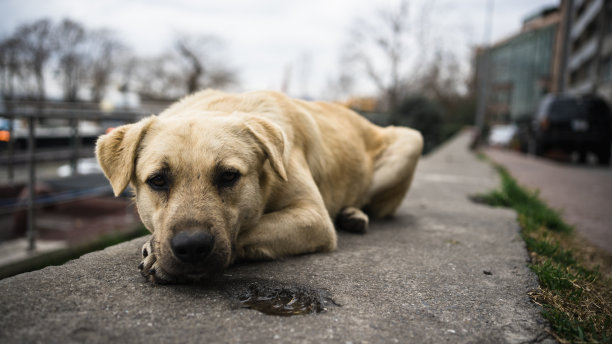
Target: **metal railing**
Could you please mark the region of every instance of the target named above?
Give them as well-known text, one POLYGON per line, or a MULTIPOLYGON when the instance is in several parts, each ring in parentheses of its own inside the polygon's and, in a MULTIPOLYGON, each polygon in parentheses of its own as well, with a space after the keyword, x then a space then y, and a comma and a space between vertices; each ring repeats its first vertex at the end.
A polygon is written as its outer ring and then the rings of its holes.
MULTIPOLYGON (((0 109, 0 117, 8 119, 8 139, 6 152, 0 159, 0 163, 7 167, 8 184, 15 184, 14 175, 15 165, 23 164, 27 165, 27 199, 24 205, 22 200, 5 201, 0 204, 0 211, 9 212, 27 209, 27 230, 28 250, 34 250, 36 246, 37 233, 36 224, 36 209, 41 206, 61 202, 99 195, 109 192, 110 188, 95 187, 90 190, 78 190, 74 192, 65 192, 50 196, 41 197, 37 199, 35 186, 37 181, 36 170, 36 163, 42 161, 62 161, 69 160, 73 175, 78 173, 78 159, 84 157, 93 156, 93 149, 83 149, 82 144, 82 137, 79 132, 79 121, 90 121, 99 123, 103 121, 113 121, 126 123, 135 121, 149 114, 139 111, 118 111, 106 112, 98 110, 78 107, 67 108, 47 107, 42 104, 19 106, 11 104, 4 109, 0 109), (57 150, 47 150, 44 155, 37 154, 36 139, 37 141, 36 131, 38 122, 57 119, 67 121, 70 128, 70 147, 57 150), (20 137, 16 131, 15 125, 16 121, 27 121, 27 152, 15 153, 15 144, 20 137)), ((101 133, 107 128, 101 128, 101 133)))

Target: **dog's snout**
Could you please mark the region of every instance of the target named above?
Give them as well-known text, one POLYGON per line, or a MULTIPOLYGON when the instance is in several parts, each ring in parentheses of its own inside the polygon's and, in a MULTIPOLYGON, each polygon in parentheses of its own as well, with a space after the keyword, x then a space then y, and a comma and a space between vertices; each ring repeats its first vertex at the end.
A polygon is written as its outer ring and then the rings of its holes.
POLYGON ((214 237, 207 233, 202 232, 192 233, 180 232, 171 239, 171 248, 174 254, 181 262, 193 264, 197 264, 202 262, 207 258, 213 247, 214 243, 214 237))

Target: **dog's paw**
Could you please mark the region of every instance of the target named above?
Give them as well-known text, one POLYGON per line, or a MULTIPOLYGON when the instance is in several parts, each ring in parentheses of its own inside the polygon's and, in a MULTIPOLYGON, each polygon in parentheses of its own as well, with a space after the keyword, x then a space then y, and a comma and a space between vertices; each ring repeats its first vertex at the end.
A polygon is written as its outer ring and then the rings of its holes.
POLYGON ((138 268, 143 276, 152 282, 158 284, 165 284, 178 283, 179 281, 177 278, 165 272, 159 265, 151 243, 152 239, 144 244, 141 250, 143 261, 139 264, 138 268))
POLYGON ((272 260, 278 258, 272 251, 266 248, 261 246, 254 245, 252 246, 242 246, 238 251, 238 259, 257 260, 272 260))
POLYGON ((358 209, 353 207, 349 207, 342 210, 338 215, 336 219, 336 225, 338 229, 350 232, 355 233, 363 234, 367 232, 369 221, 369 217, 365 213, 358 209))

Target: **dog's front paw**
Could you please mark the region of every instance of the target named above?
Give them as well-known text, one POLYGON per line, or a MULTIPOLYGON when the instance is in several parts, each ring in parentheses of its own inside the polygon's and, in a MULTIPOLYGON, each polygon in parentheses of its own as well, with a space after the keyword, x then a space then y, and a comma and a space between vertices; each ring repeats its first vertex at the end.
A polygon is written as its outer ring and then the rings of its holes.
POLYGON ((349 207, 342 210, 336 219, 336 224, 337 228, 345 231, 362 234, 366 233, 368 227, 369 221, 369 217, 365 213, 358 209, 353 207, 349 207))
POLYGON ((162 269, 159 265, 155 254, 153 250, 152 239, 144 244, 141 250, 141 252, 143 259, 138 268, 143 276, 152 282, 158 284, 163 284, 178 283, 179 281, 177 278, 169 274, 162 269))
POLYGON ((243 246, 238 252, 238 256, 240 259, 255 260, 271 260, 277 258, 272 252, 272 251, 264 247, 260 246, 252 245, 254 246, 243 246))

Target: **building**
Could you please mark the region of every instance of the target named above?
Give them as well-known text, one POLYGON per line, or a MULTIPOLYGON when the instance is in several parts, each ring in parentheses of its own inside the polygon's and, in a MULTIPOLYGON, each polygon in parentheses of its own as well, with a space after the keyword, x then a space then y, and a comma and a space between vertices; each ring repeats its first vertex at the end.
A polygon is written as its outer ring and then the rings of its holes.
POLYGON ((481 79, 477 74, 477 81, 486 83, 486 102, 485 109, 487 122, 515 122, 530 117, 535 111, 543 95, 552 91, 556 82, 553 64, 555 47, 558 39, 558 30, 561 19, 559 10, 555 6, 538 12, 526 18, 520 32, 497 43, 486 49, 480 49, 476 51, 477 73, 486 73, 486 79, 481 79), (484 72, 482 64, 486 65, 484 72), (484 58, 488 59, 484 64, 484 58))
POLYGON ((567 57, 565 84, 561 89, 572 94, 598 94, 612 103, 612 1, 606 0, 562 0, 561 10, 569 22, 568 29, 569 29, 566 49, 567 57))
POLYGON ((547 93, 568 93, 577 95, 598 94, 612 104, 612 0, 561 0, 559 7, 546 8, 526 18, 520 32, 489 47, 475 49, 476 76, 479 86, 479 97, 483 96, 482 110, 485 123, 497 123, 518 122, 531 119, 542 97, 547 93))

